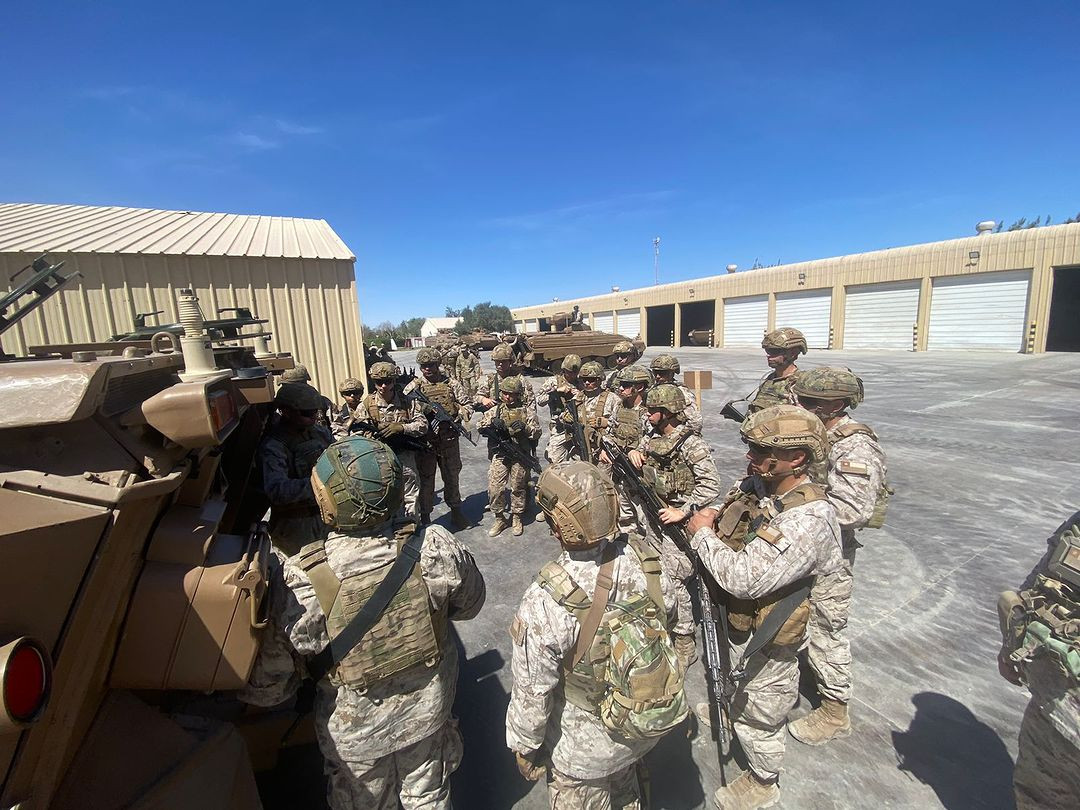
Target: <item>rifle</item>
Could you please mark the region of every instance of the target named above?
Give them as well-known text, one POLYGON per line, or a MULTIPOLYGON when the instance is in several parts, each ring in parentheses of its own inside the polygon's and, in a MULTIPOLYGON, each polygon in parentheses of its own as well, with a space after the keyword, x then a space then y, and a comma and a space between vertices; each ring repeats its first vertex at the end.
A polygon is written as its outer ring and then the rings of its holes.
POLYGON ((592 461, 591 452, 586 437, 583 426, 580 420, 576 401, 571 397, 565 399, 565 407, 573 419, 572 426, 573 441, 579 453, 580 458, 585 461, 592 461))
POLYGON ((464 429, 460 422, 450 415, 442 405, 433 401, 420 390, 419 382, 412 392, 406 395, 409 399, 416 399, 425 405, 429 413, 429 419, 431 423, 432 432, 437 434, 439 425, 448 424, 459 434, 464 437, 476 447, 477 443, 468 431, 464 429))
POLYGON ((726 610, 718 610, 711 597, 704 570, 683 529, 675 525, 663 523, 658 515, 665 505, 651 488, 644 482, 625 451, 609 438, 601 437, 604 448, 612 462, 612 470, 642 505, 651 521, 671 542, 694 563, 694 579, 704 652, 704 665, 712 710, 715 715, 713 726, 716 730, 718 748, 721 760, 720 775, 722 784, 726 784, 722 762, 727 758, 729 744, 726 721, 730 714, 730 701, 736 687, 731 677, 726 610))
POLYGON ((536 458, 522 449, 509 433, 498 429, 490 424, 479 429, 480 434, 495 442, 497 449, 528 468, 538 473, 542 472, 540 465, 536 458))

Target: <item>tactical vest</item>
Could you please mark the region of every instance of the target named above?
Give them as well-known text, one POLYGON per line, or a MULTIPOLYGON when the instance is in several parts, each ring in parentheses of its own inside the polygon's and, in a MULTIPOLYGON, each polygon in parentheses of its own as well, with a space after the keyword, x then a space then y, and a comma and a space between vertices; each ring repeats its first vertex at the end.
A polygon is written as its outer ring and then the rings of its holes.
POLYGON ((641 414, 643 410, 641 406, 630 408, 621 405, 616 414, 615 423, 612 429, 612 438, 621 448, 628 451, 637 447, 643 435, 643 431, 641 414))
POLYGON ((425 380, 419 383, 420 391, 431 401, 440 405, 453 417, 458 416, 459 405, 454 395, 453 390, 448 381, 444 380, 432 383, 425 380))
MULTIPOLYGON (((890 497, 893 492, 886 479, 882 484, 877 496, 872 514, 864 528, 878 529, 883 526, 887 511, 890 497)), ((848 437, 860 434, 867 435, 877 443, 878 438, 875 432, 868 426, 857 422, 851 422, 828 431, 828 437, 831 444, 848 437)), ((827 473, 823 464, 811 464, 810 472, 811 478, 817 483, 823 484, 827 483, 827 473)))
POLYGON ((593 427, 587 424, 590 418, 603 419, 607 398, 613 394, 606 390, 601 390, 592 400, 586 399, 584 407, 586 413, 580 414, 585 421, 585 432, 588 445, 598 453, 600 445, 599 436, 603 434, 605 429, 593 427), (590 401, 593 406, 589 408, 590 401))
MULTIPOLYGON (((777 542, 781 534, 768 524, 778 513, 762 508, 754 491, 747 491, 737 487, 729 495, 719 517, 715 531, 720 540, 737 552, 756 539, 771 543, 777 542)), ((751 600, 727 596, 726 601, 730 626, 735 632, 746 633, 757 630, 776 604, 790 593, 799 589, 805 583, 801 579, 760 598, 751 600)), ((780 628, 771 643, 780 646, 798 644, 802 640, 810 615, 808 598, 796 608, 780 628)), ((781 511, 816 501, 826 499, 826 489, 816 484, 805 482, 776 499, 781 511)))
MULTIPOLYGON (((328 678, 336 685, 345 685, 363 692, 375 684, 413 668, 433 668, 441 662, 441 645, 446 633, 446 618, 442 611, 433 611, 419 562, 372 627, 331 672, 328 678)), ((301 552, 299 563, 311 582, 324 615, 328 634, 332 640, 343 631, 366 604, 395 562, 394 557, 374 569, 339 579, 328 564, 324 545, 320 542, 308 545, 301 552)), ((398 537, 397 549, 400 556, 404 540, 398 537)))
POLYGON ((365 396, 364 403, 368 416, 372 424, 382 427, 393 422, 408 422, 411 415, 407 406, 402 405, 400 396, 395 392, 394 399, 386 410, 381 411, 376 401, 376 394, 372 393, 365 396))
POLYGON ((692 469, 686 458, 679 451, 683 444, 693 433, 684 425, 680 425, 678 429, 669 435, 650 438, 642 470, 642 478, 666 505, 680 505, 685 504, 697 483, 692 469))
POLYGON ((749 412, 753 413, 775 405, 784 404, 791 404, 792 400, 790 390, 797 375, 793 374, 779 379, 766 379, 760 385, 754 398, 749 404, 749 412))

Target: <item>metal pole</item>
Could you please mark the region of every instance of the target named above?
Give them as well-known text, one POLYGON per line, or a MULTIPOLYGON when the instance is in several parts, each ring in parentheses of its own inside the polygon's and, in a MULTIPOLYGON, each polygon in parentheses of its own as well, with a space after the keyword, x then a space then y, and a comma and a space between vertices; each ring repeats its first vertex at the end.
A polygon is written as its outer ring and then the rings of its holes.
POLYGON ((658 266, 659 262, 659 255, 660 237, 658 236, 653 239, 654 253, 654 286, 659 284, 658 266))

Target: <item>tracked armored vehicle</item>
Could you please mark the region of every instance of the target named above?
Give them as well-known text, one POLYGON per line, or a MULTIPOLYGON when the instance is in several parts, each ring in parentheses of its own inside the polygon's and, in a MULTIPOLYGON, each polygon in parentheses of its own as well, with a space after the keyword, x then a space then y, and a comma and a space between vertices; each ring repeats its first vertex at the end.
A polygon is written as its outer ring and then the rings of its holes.
POLYGON ((575 319, 570 313, 557 313, 552 319, 553 331, 543 332, 529 332, 512 336, 509 340, 522 367, 540 373, 556 373, 559 369, 563 358, 570 353, 580 356, 583 362, 596 361, 608 368, 615 367, 614 349, 617 344, 624 341, 632 343, 640 355, 646 346, 643 341, 609 333, 593 331, 579 319, 575 319))

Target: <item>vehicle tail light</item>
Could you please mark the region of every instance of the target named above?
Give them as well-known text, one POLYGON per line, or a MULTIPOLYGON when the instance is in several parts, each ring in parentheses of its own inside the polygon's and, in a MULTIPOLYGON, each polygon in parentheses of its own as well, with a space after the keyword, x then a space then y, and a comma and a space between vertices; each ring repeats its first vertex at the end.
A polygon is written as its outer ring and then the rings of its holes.
POLYGON ((52 670, 49 654, 39 642, 29 637, 22 637, 0 647, 0 694, 3 711, 0 717, 0 731, 15 729, 34 722, 41 716, 47 704, 51 688, 52 670))

